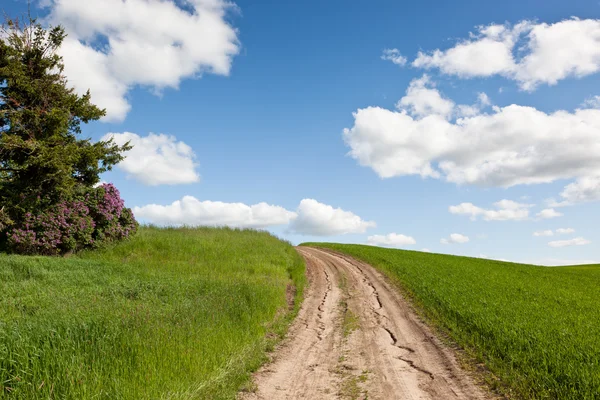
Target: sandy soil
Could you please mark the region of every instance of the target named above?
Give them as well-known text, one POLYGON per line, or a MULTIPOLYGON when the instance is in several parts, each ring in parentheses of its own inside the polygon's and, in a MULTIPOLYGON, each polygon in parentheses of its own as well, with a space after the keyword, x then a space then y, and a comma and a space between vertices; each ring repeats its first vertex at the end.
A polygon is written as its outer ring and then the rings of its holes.
POLYGON ((451 350, 442 344, 416 316, 403 298, 386 281, 383 276, 370 266, 346 256, 319 249, 301 247, 297 249, 306 260, 309 284, 303 305, 286 339, 273 355, 273 360, 254 375, 255 391, 241 394, 240 398, 246 400, 309 399, 319 400, 324 399, 483 399, 487 397, 460 368, 451 350))

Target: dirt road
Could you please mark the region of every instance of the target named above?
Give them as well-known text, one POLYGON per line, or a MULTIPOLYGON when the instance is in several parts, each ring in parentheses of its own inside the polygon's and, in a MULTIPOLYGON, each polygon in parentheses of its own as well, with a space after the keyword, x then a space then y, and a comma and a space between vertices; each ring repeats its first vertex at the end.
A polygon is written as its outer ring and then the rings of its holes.
POLYGON ((273 362, 264 367, 255 375, 256 391, 242 395, 241 399, 308 399, 312 400, 331 399, 486 399, 485 395, 459 367, 451 351, 441 344, 411 311, 406 302, 372 267, 345 256, 318 249, 302 247, 297 249, 306 260, 310 285, 298 316, 291 328, 287 339, 275 353, 273 362))

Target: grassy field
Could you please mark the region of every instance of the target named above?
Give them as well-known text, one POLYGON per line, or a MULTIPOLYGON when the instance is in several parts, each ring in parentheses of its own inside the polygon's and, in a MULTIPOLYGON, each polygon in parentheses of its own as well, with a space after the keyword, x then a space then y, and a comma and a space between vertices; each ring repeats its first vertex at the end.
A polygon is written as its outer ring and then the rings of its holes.
POLYGON ((293 248, 264 232, 223 229, 169 229, 142 228, 138 235, 130 241, 102 251, 85 253, 67 258, 30 257, 0 255, 0 399, 211 399, 234 398, 236 392, 265 358, 265 351, 283 333, 295 310, 290 311, 285 291, 291 283, 296 286, 295 299, 298 305, 304 284, 304 263, 293 248))
POLYGON ((490 373, 486 374, 487 380, 497 390, 511 397, 530 399, 600 399, 600 266, 550 268, 471 258, 380 248, 370 246, 309 243, 305 245, 325 247, 345 253, 373 265, 395 281, 427 319, 466 351, 469 356, 485 363, 490 373))

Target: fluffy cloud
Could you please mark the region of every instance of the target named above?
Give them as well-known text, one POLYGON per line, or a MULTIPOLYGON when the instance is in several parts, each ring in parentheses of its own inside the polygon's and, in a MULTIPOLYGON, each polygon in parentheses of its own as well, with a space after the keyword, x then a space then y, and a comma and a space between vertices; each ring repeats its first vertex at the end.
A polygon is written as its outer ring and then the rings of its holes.
POLYGON ((556 230, 556 233, 560 235, 565 234, 570 234, 575 232, 575 229, 571 228, 560 228, 556 230))
POLYGON ((398 49, 394 48, 392 49, 384 49, 381 58, 383 60, 390 61, 395 64, 400 66, 404 66, 407 62, 407 58, 401 55, 398 49))
POLYGON ((320 203, 312 199, 303 199, 295 212, 287 210, 283 207, 261 203, 250 206, 242 203, 226 203, 218 201, 201 201, 191 196, 187 196, 168 205, 162 205, 152 204, 134 208, 134 215, 148 222, 159 225, 174 226, 186 225, 195 226, 226 226, 248 228, 262 228, 278 225, 289 225, 290 232, 306 235, 324 236, 354 233, 363 233, 369 228, 376 226, 374 222, 365 221, 351 212, 320 203))
POLYGON ((193 183, 199 181, 200 177, 196 171, 195 155, 191 147, 172 136, 161 134, 152 134, 142 137, 134 133, 124 132, 126 133, 110 133, 104 136, 102 140, 113 139, 115 143, 122 145, 128 142, 133 145, 133 149, 125 153, 125 160, 118 164, 119 168, 126 172, 129 176, 147 185, 152 186, 165 184, 169 185, 193 183))
POLYGON ((600 108, 600 96, 596 95, 589 98, 584 101, 581 105, 582 108, 596 108, 596 109, 600 108))
POLYGON ((574 182, 566 186, 564 190, 560 194, 562 201, 557 203, 555 202, 551 202, 551 206, 558 207, 596 201, 600 201, 600 176, 594 176, 592 177, 586 176, 578 179, 574 182))
POLYGON ((106 121, 122 121, 130 108, 126 95, 131 88, 137 85, 148 87, 158 92, 165 88, 177 88, 182 79, 198 77, 205 73, 229 75, 232 59, 239 51, 237 32, 227 21, 227 10, 233 6, 224 0, 189 0, 185 2, 186 9, 180 8, 177 1, 133 0, 50 0, 46 6, 50 7, 49 22, 62 24, 69 35, 60 51, 64 59, 66 76, 80 94, 91 88, 93 102, 107 110, 106 121))
POLYGON ((354 126, 343 131, 344 140, 350 148, 349 154, 362 165, 370 167, 382 178, 410 175, 443 179, 452 183, 499 187, 507 187, 524 184, 548 183, 560 179, 581 179, 562 194, 564 199, 573 198, 582 201, 600 198, 600 178, 585 178, 600 175, 600 135, 600 109, 578 109, 573 112, 561 111, 546 113, 531 107, 515 105, 496 107, 489 113, 482 113, 469 117, 448 119, 449 114, 448 101, 435 88, 424 86, 422 78, 410 84, 406 97, 399 101, 401 109, 397 111, 374 107, 359 109, 354 114, 354 126), (428 94, 416 100, 416 92, 428 94))
POLYGON ((517 81, 523 90, 533 90, 540 84, 552 85, 570 76, 581 77, 600 71, 600 20, 581 20, 576 18, 551 24, 525 21, 513 26, 495 24, 477 27, 476 33, 446 50, 435 50, 429 53, 419 53, 412 66, 429 69, 435 68, 446 74, 467 78, 500 75, 517 81))
POLYGON ((262 203, 249 206, 242 203, 227 203, 216 201, 201 201, 191 196, 186 196, 168 206, 153 204, 138 207, 134 207, 133 211, 136 217, 157 225, 166 226, 225 226, 247 228, 264 228, 270 226, 288 224, 297 214, 281 207, 262 203))
POLYGON ((518 32, 527 27, 520 24, 514 28, 515 32, 507 27, 500 25, 492 25, 485 27, 478 27, 478 33, 473 39, 464 41, 449 49, 444 51, 438 49, 428 54, 420 52, 412 65, 421 68, 438 68, 444 73, 467 78, 471 77, 486 76, 505 73, 514 69, 515 65, 512 53, 512 49, 518 37, 518 32))
POLYGON ((467 236, 460 234, 456 233, 452 233, 448 238, 442 238, 439 243, 446 244, 461 244, 469 242, 469 238, 467 236))
POLYGON ((487 221, 506 221, 510 220, 517 221, 525 220, 529 218, 529 209, 533 205, 520 203, 509 200, 502 200, 494 203, 495 209, 485 209, 478 207, 471 203, 462 203, 456 206, 450 206, 449 209, 450 213, 454 214, 470 216, 471 220, 475 220, 480 217, 487 221))
POLYGON ((401 234, 391 233, 387 235, 375 235, 367 237, 367 244, 375 246, 380 246, 401 247, 407 245, 412 245, 416 244, 416 240, 412 237, 401 234))
POLYGON ((298 217, 290 224, 290 232, 306 235, 325 236, 339 235, 351 233, 363 233, 368 229, 376 226, 375 222, 371 221, 365 221, 361 218, 353 213, 339 208, 334 208, 329 205, 323 204, 313 199, 303 199, 300 204, 297 210, 298 217))
POLYGON ((553 241, 548 243, 549 246, 557 248, 569 246, 577 246, 586 245, 591 243, 591 241, 587 240, 582 237, 578 237, 576 238, 567 240, 553 241))
POLYGON ((411 81, 405 95, 396 105, 399 110, 403 110, 417 117, 423 117, 429 115, 438 115, 444 118, 450 118, 455 106, 454 102, 443 97, 438 90, 434 89, 433 84, 426 74, 422 78, 411 81))
POLYGON ((533 233, 533 236, 539 237, 548 236, 553 236, 555 232, 558 235, 570 234, 575 232, 575 229, 571 228, 560 228, 555 230, 557 231, 547 230, 537 231, 533 233))
POLYGON ((550 209, 545 209, 536 214, 536 216, 540 219, 550 219, 559 217, 563 216, 563 214, 559 212, 558 212, 552 208, 548 208, 550 209))

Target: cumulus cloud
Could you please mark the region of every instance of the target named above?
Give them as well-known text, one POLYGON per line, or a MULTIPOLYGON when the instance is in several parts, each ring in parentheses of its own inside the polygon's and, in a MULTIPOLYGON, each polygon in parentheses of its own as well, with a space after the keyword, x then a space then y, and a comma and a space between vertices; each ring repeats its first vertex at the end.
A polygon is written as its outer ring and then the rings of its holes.
POLYGON ((397 103, 396 107, 400 110, 405 111, 417 117, 422 117, 430 115, 438 115, 444 118, 449 118, 454 110, 454 102, 443 97, 438 90, 434 89, 434 84, 427 75, 423 75, 420 79, 415 79, 411 81, 404 97, 397 103))
POLYGON ((412 237, 401 234, 393 233, 385 235, 375 235, 367 237, 367 244, 375 246, 379 246, 400 247, 408 245, 412 245, 416 244, 416 240, 412 237))
POLYGON ((563 216, 563 214, 553 209, 554 208, 550 208, 548 209, 544 209, 535 215, 540 219, 550 219, 559 217, 563 216))
POLYGON ((559 228, 554 231, 552 230, 547 230, 537 231, 533 233, 533 236, 539 237, 548 236, 552 236, 556 233, 558 235, 560 235, 571 234, 575 232, 575 229, 571 228, 559 228))
POLYGON ((339 235, 353 233, 363 233, 368 229, 376 226, 375 222, 371 221, 366 221, 352 212, 321 203, 313 199, 303 199, 300 204, 297 210, 297 218, 290 224, 290 231, 296 233, 304 235, 327 236, 339 235))
POLYGON ((452 233, 448 238, 442 238, 439 243, 446 244, 463 244, 469 242, 469 238, 467 236, 460 234, 456 233, 452 233))
POLYGON ((526 24, 520 24, 513 29, 500 25, 480 26, 474 38, 460 42, 456 46, 444 51, 437 49, 430 53, 420 52, 412 65, 421 68, 439 68, 443 73, 467 78, 469 77, 488 76, 514 70, 515 65, 512 50, 521 30, 526 28, 526 24))
POLYGON ((556 233, 560 235, 565 234, 571 234, 575 232, 575 229, 571 228, 560 228, 556 230, 556 233))
POLYGON ((571 246, 577 246, 586 245, 591 243, 591 241, 587 240, 582 237, 578 237, 573 239, 556 241, 552 241, 547 244, 550 245, 548 246, 557 248, 571 246))
POLYGON ((600 20, 574 18, 552 24, 524 21, 515 25, 501 25, 495 24, 477 27, 476 32, 467 39, 446 50, 437 49, 427 53, 420 52, 411 65, 427 69, 435 68, 446 74, 467 78, 501 75, 518 82, 523 90, 533 90, 541 84, 553 85, 563 79, 570 77, 582 77, 598 72, 600 68, 600 20))
POLYGON ((400 66, 404 66, 407 62, 407 58, 401 55, 400 51, 398 49, 394 48, 392 49, 384 49, 382 54, 381 57, 382 60, 390 61, 395 64, 400 66))
POLYGON ((507 221, 511 220, 516 221, 521 221, 529 218, 529 208, 533 206, 531 205, 504 199, 493 204, 497 209, 486 209, 476 206, 471 203, 462 203, 456 206, 450 206, 449 209, 450 213, 469 216, 471 220, 475 220, 480 217, 487 221, 507 221))
POLYGON ((261 203, 250 206, 242 203, 228 203, 217 201, 201 201, 191 196, 187 196, 168 205, 151 204, 140 207, 134 207, 133 211, 136 217, 154 224, 164 226, 225 226, 245 228, 263 228, 271 226, 287 224, 296 217, 296 213, 289 211, 282 207, 261 203))
POLYGON ((134 208, 135 215, 147 222, 163 226, 226 226, 248 228, 262 228, 278 225, 289 225, 289 232, 305 235, 326 236, 353 233, 364 233, 367 229, 377 226, 373 221, 365 221, 353 213, 321 203, 312 199, 303 199, 295 212, 276 205, 270 205, 264 202, 253 205, 247 205, 243 203, 227 203, 219 201, 201 201, 192 196, 186 196, 168 205, 151 204, 134 208))
POLYGON ((118 166, 129 176, 148 186, 184 184, 198 182, 200 177, 196 170, 195 154, 190 146, 172 136, 163 134, 152 134, 142 137, 134 133, 127 132, 123 133, 109 133, 102 138, 103 142, 112 138, 116 144, 122 145, 128 142, 134 147, 124 154, 125 158, 118 166))
POLYGON ((560 194, 562 201, 558 202, 551 201, 550 205, 554 207, 560 207, 589 202, 600 201, 600 175, 598 176, 587 176, 579 178, 574 182, 566 186, 560 194))
POLYGON ((107 109, 106 121, 122 121, 130 109, 126 94, 133 86, 145 86, 158 93, 165 88, 177 88, 182 79, 199 77, 205 73, 228 75, 231 69, 232 59, 239 51, 237 32, 227 20, 227 14, 232 4, 223 0, 189 0, 185 2, 186 9, 180 8, 176 1, 120 0, 49 0, 46 5, 50 10, 49 21, 64 26, 69 35, 61 50, 65 65, 65 73, 71 83, 79 94, 91 89, 92 101, 99 106, 107 109))
POLYGON ((600 108, 600 96, 597 95, 595 96, 590 97, 584 101, 581 105, 582 108, 592 108, 596 109, 600 108))
POLYGON ((449 107, 452 102, 441 95, 430 84, 428 79, 421 78, 412 82, 404 98, 399 103, 400 110, 389 110, 378 107, 359 108, 354 114, 354 125, 343 132, 344 140, 350 149, 349 154, 361 165, 370 167, 382 178, 410 175, 441 179, 458 184, 467 184, 490 187, 509 187, 517 185, 547 183, 562 179, 579 179, 561 194, 565 201, 590 201, 600 198, 600 178, 589 178, 600 176, 600 135, 600 109, 578 109, 572 112, 562 111, 547 113, 534 108, 514 104, 504 107, 495 107, 488 113, 479 113, 470 117, 448 118, 459 113, 449 107))

